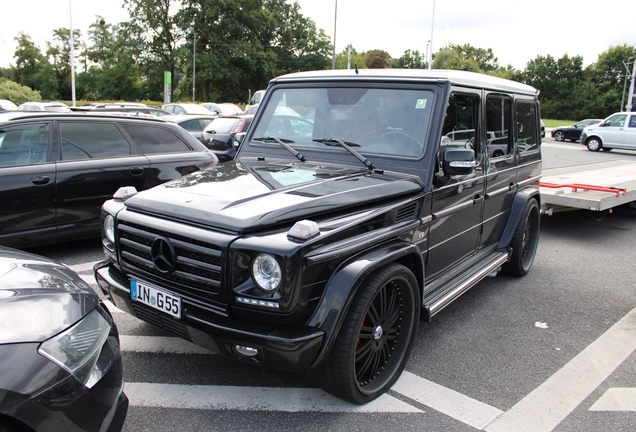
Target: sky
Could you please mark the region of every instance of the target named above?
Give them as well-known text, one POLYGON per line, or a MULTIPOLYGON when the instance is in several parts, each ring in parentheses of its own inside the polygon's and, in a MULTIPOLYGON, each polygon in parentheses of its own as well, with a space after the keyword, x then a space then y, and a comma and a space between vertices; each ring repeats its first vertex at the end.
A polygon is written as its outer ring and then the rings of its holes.
MULTIPOLYGON (((596 62, 599 54, 614 46, 625 44, 636 46, 636 25, 632 22, 636 14, 636 1, 623 2, 616 8, 586 1, 565 0, 298 0, 303 15, 310 18, 333 39, 336 20, 336 52, 342 52, 349 43, 359 52, 377 49, 386 51, 394 58, 400 57, 407 49, 425 54, 428 48, 436 52, 447 44, 468 44, 478 48, 491 48, 500 65, 523 69, 527 62, 537 57, 551 55, 557 59, 565 55, 583 57, 584 66, 596 62)), ((81 30, 83 38, 87 40, 89 26, 99 14, 109 23, 114 24, 129 19, 126 10, 122 8, 123 0, 0 0, 3 17, 0 29, 0 68, 14 64, 15 38, 20 31, 29 34, 43 53, 46 49, 46 40, 52 40, 52 30, 62 27, 70 28, 69 4, 71 4, 73 28, 81 30)))

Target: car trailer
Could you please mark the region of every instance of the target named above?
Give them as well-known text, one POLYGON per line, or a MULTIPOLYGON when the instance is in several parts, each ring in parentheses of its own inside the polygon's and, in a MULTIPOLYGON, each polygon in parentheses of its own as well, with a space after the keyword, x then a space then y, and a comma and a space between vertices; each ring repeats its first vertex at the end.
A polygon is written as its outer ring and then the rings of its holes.
POLYGON ((556 212, 560 212, 581 209, 596 211, 610 210, 614 207, 636 201, 636 162, 621 160, 605 162, 544 169, 539 183, 541 198, 541 214, 551 215, 556 212))

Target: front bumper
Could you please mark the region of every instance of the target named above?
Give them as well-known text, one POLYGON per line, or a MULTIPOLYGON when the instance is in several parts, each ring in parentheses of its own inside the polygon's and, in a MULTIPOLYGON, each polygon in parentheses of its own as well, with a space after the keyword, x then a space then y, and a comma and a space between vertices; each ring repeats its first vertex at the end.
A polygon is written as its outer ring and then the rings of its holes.
MULTIPOLYGON (((313 363, 319 353, 324 337, 323 330, 304 327, 298 328, 287 328, 250 323, 214 314, 190 304, 183 311, 183 316, 180 320, 132 300, 129 287, 130 281, 121 271, 108 261, 103 261, 94 266, 95 277, 99 286, 117 307, 145 321, 149 322, 215 353, 244 361, 287 371, 300 371, 308 369, 313 363), (236 352, 236 345, 250 347, 258 349, 257 355, 249 357, 236 352)), ((170 290, 169 285, 164 288, 170 290)))

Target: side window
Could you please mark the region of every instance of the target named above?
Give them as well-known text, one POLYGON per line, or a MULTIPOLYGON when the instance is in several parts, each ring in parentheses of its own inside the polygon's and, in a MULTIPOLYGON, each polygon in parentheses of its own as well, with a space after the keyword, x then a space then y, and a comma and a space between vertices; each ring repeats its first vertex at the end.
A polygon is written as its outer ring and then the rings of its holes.
POLYGON ((185 143, 173 132, 165 128, 146 125, 142 125, 124 124, 123 127, 139 147, 144 154, 170 153, 177 152, 191 151, 190 147, 185 143))
POLYGON ((619 115, 615 115, 611 117, 605 121, 605 126, 619 127, 623 127, 625 124, 628 115, 622 114, 619 115))
POLYGON ((492 158, 500 157, 509 154, 511 147, 510 130, 511 104, 511 98, 503 95, 490 95, 487 97, 486 110, 486 117, 487 141, 486 143, 489 155, 492 158))
POLYGON ((60 122, 60 126, 62 138, 62 161, 101 158, 106 158, 126 156, 133 154, 129 143, 114 123, 80 122, 60 122))
POLYGON ((202 130, 201 126, 197 119, 193 119, 195 120, 190 120, 180 123, 181 127, 188 131, 202 131, 202 130))
POLYGON ((173 109, 175 114, 183 114, 186 112, 182 108, 178 106, 174 106, 173 109))
POLYGON ((48 162, 49 158, 49 145, 50 127, 49 123, 34 123, 30 124, 6 127, 0 130, 0 166, 11 166, 30 165, 48 162))
POLYGON ((516 108, 516 118, 517 122, 516 141, 517 153, 522 154, 527 151, 536 150, 538 147, 539 140, 537 134, 537 129, 538 120, 536 106, 537 105, 533 102, 518 101, 516 108))
POLYGON ((636 128, 636 115, 632 115, 630 120, 629 127, 632 128, 636 128))
POLYGON ((212 121, 212 118, 208 119, 199 119, 198 121, 200 125, 200 130, 204 130, 207 125, 212 121))

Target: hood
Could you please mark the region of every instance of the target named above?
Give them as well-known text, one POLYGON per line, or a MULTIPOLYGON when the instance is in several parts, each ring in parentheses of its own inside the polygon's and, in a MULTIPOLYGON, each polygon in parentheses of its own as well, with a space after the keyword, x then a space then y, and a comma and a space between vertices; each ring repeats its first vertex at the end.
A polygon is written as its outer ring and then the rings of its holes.
POLYGON ((203 170, 140 193, 125 202, 129 209, 158 214, 200 225, 241 233, 284 222, 293 222, 318 215, 369 204, 384 200, 420 192, 422 188, 415 178, 391 173, 371 173, 364 169, 333 165, 284 161, 244 163, 233 160, 212 169, 203 170))
POLYGON ((93 290, 70 268, 42 257, 8 248, 0 247, 0 343, 41 342, 70 327, 98 305, 99 299, 93 290))

